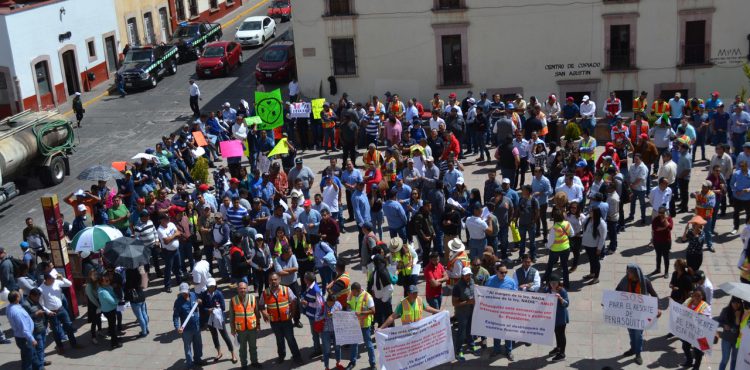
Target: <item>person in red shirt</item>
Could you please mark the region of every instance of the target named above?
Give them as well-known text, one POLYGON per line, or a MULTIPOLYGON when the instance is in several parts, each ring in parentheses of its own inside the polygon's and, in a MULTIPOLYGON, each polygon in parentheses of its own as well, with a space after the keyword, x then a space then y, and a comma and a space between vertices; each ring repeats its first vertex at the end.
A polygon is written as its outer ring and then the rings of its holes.
POLYGON ((602 164, 604 157, 608 156, 612 158, 613 162, 618 169, 620 164, 620 159, 614 148, 614 144, 612 142, 608 142, 605 146, 605 150, 600 156, 597 160, 596 165, 596 169, 598 170, 602 168, 602 164))
POLYGON ((656 270, 649 275, 655 275, 661 273, 661 267, 660 263, 663 258, 664 264, 664 278, 666 279, 669 275, 669 256, 672 242, 671 237, 671 232, 674 226, 672 218, 667 212, 666 207, 659 207, 657 216, 653 218, 652 225, 652 237, 654 246, 656 253, 656 270))
POLYGON ((446 130, 443 134, 444 135, 444 139, 447 143, 443 152, 440 158, 442 160, 447 160, 450 153, 455 153, 455 158, 459 158, 461 152, 460 145, 458 140, 452 132, 446 130))
POLYGON ((580 160, 576 165, 575 175, 579 177, 584 187, 584 194, 588 194, 589 189, 594 179, 593 173, 592 173, 585 160, 580 160))
POLYGON ((443 284, 449 280, 444 267, 439 261, 439 252, 432 252, 429 257, 429 262, 424 270, 424 274, 426 282, 426 292, 425 294, 428 305, 438 310, 441 308, 441 301, 443 284))

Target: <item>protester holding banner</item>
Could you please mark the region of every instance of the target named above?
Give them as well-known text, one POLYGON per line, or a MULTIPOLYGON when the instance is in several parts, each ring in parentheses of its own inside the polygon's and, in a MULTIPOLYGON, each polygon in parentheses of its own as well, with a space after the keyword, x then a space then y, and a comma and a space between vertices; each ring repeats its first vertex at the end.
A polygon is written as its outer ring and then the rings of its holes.
POLYGON ((569 316, 568 311, 569 303, 569 298, 567 290, 561 286, 561 277, 554 273, 550 278, 548 287, 546 289, 546 293, 553 294, 557 297, 557 306, 555 322, 555 330, 556 346, 553 350, 549 352, 549 355, 554 355, 552 361, 559 361, 565 359, 565 352, 567 340, 565 331, 567 323, 569 323, 569 316))
MULTIPOLYGON (((489 279, 486 285, 487 287, 518 291, 518 286, 515 280, 510 277, 507 277, 508 273, 508 268, 501 262, 496 263, 496 274, 489 279)), ((511 352, 513 348, 513 341, 505 339, 505 354, 509 361, 515 361, 511 352)), ((498 356, 501 353, 500 350, 501 339, 493 339, 493 350, 490 357, 498 356)))
POLYGON ((196 307, 202 303, 194 292, 190 292, 189 285, 183 282, 179 287, 179 293, 173 305, 173 323, 175 328, 182 338, 184 349, 187 367, 190 368, 194 365, 200 366, 204 364, 202 358, 202 342, 199 321, 200 314, 196 307))
MULTIPOLYGON (((694 289, 691 294, 690 298, 683 303, 683 305, 696 312, 711 318, 711 307, 704 299, 703 291, 700 289, 694 289)), ((686 340, 681 340, 683 352, 685 353, 686 361, 681 365, 684 367, 692 367, 693 370, 699 370, 704 351, 694 347, 686 340)))
MULTIPOLYGON (((347 304, 349 310, 355 312, 359 321, 363 339, 368 355, 370 370, 375 370, 375 358, 374 347, 372 339, 372 324, 375 311, 375 306, 373 298, 368 292, 363 291, 360 283, 356 282, 351 285, 351 292, 348 297, 347 304)), ((351 346, 350 361, 345 370, 351 370, 355 367, 356 361, 359 356, 359 350, 358 345, 354 344, 351 346)), ((328 352, 330 347, 325 348, 328 352)))
POLYGON ((719 370, 725 370, 728 364, 730 364, 730 369, 734 370, 737 361, 738 351, 737 345, 740 329, 740 325, 744 312, 742 300, 736 297, 732 297, 729 304, 721 311, 720 316, 716 319, 723 329, 719 335, 721 341, 722 355, 719 370))
MULTIPOLYGON (((658 296, 653 287, 649 279, 643 274, 639 265, 630 262, 627 266, 626 274, 617 285, 616 290, 626 292, 652 296, 658 298, 658 296)), ((639 365, 643 365, 643 361, 641 354, 643 347, 643 329, 628 329, 630 340, 630 349, 623 354, 623 356, 635 356, 635 362, 639 365)), ((660 309, 657 314, 657 318, 662 315, 660 309)))
POLYGON ((399 303, 394 312, 378 329, 382 328, 386 328, 393 324, 395 320, 400 318, 402 325, 406 325, 410 323, 418 321, 422 319, 424 310, 425 311, 432 314, 438 314, 440 311, 431 307, 426 305, 424 301, 418 296, 419 291, 416 285, 412 285, 407 288, 408 295, 399 303))
POLYGON ((341 360, 341 347, 335 343, 333 319, 333 313, 342 310, 342 306, 336 299, 334 296, 329 294, 326 299, 323 309, 324 318, 325 322, 323 330, 320 334, 323 348, 325 349, 322 354, 322 361, 326 370, 329 370, 330 349, 333 345, 336 364, 336 369, 340 370, 345 368, 340 364, 341 360))
POLYGON ((472 277, 473 273, 470 267, 464 267, 462 271, 462 278, 453 286, 452 293, 452 304, 455 310, 455 316, 457 330, 454 336, 454 350, 455 356, 458 361, 465 361, 462 349, 464 345, 470 340, 471 336, 469 335, 474 305, 474 285, 472 277))

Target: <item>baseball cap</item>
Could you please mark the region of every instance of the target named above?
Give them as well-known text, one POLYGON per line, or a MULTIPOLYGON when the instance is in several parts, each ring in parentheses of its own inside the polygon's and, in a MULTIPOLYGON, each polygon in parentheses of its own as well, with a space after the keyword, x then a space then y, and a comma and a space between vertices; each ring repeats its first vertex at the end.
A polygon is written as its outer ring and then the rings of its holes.
POLYGON ((453 92, 449 94, 449 99, 455 99, 457 97, 456 93, 453 92))
POLYGON ((264 238, 263 234, 259 234, 261 233, 257 234, 256 233, 255 240, 263 240, 264 238))
POLYGON ((189 285, 186 283, 184 282, 179 285, 179 293, 188 293, 189 291, 189 285))
POLYGON ((583 100, 584 102, 589 100, 589 96, 588 95, 584 95, 582 98, 582 102, 583 100))
POLYGON ((648 134, 643 133, 643 134, 640 135, 641 139, 646 140, 648 139, 648 134))
POLYGON ((149 212, 147 210, 143 210, 139 213, 139 217, 147 217, 149 216, 149 212))
POLYGON ((304 201, 303 206, 306 207, 311 206, 311 201, 308 199, 304 201))
POLYGON ((703 182, 702 185, 703 186, 710 188, 714 186, 713 185, 711 181, 707 180, 703 182))
POLYGON ((509 178, 504 178, 502 181, 503 184, 510 184, 510 182, 509 178))
POLYGON ((86 210, 87 210, 85 205, 81 204, 80 204, 77 206, 77 210, 80 212, 86 212, 86 210))
POLYGON ((202 192, 208 191, 209 190, 209 186, 206 184, 201 184, 198 186, 198 190, 202 192))
POLYGON ((145 198, 138 198, 137 201, 138 204, 145 204, 145 198))
POLYGON ((711 95, 714 97, 719 97, 720 95, 718 91, 714 91, 711 95))
POLYGON ((293 226, 294 229, 299 229, 304 230, 304 225, 302 223, 298 223, 293 226))
POLYGON ((74 194, 76 196, 84 196, 85 194, 83 190, 82 189, 78 189, 74 194))
POLYGON ((750 142, 746 142, 743 144, 743 148, 750 148, 750 142))
POLYGON ((295 163, 300 164, 304 163, 303 162, 302 158, 296 158, 295 163))
POLYGON ((19 244, 20 248, 25 249, 29 248, 29 243, 25 241, 24 241, 19 244))
POLYGON ((566 98, 567 101, 572 102, 574 101, 574 98, 571 96, 570 96, 566 98))
POLYGON ((456 184, 459 185, 463 185, 464 183, 464 179, 463 177, 459 177, 456 181, 456 184))
POLYGON ((228 181, 231 183, 239 184, 241 182, 238 179, 233 177, 234 178, 232 178, 228 181))
POLYGON ((473 272, 472 272, 470 267, 464 267, 462 270, 462 276, 471 275, 473 275, 473 272))
POLYGON ((215 212, 213 215, 214 218, 222 218, 222 220, 224 216, 223 215, 221 212, 215 212))
POLYGON ((418 293, 419 291, 417 286, 415 285, 410 285, 407 290, 407 291, 409 294, 414 293, 418 293))
POLYGON ((207 281, 207 286, 216 286, 217 284, 216 280, 213 278, 208 278, 207 281))

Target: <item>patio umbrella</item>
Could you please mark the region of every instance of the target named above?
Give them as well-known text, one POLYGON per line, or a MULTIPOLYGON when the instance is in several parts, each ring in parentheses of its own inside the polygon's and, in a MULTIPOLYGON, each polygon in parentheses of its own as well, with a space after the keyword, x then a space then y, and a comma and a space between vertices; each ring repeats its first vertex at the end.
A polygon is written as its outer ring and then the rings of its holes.
POLYGON ((746 284, 738 282, 727 282, 720 285, 719 288, 728 294, 741 299, 745 301, 750 302, 750 284, 746 284))
POLYGON ((122 174, 111 166, 96 165, 83 170, 77 177, 77 179, 87 181, 106 181, 112 179, 120 179, 124 178, 123 174, 122 174))
POLYGON ((107 242, 104 251, 103 258, 113 265, 125 268, 132 269, 148 264, 151 256, 151 249, 145 246, 142 241, 127 237, 121 237, 114 240, 107 242))
POLYGON ((134 160, 145 159, 149 161, 150 161, 156 158, 154 155, 145 153, 139 153, 137 154, 130 159, 134 160))
POLYGON ((80 252, 84 251, 95 252, 104 248, 107 242, 122 237, 123 235, 119 230, 113 227, 105 225, 99 225, 85 228, 77 233, 74 237, 71 243, 75 252, 80 252))

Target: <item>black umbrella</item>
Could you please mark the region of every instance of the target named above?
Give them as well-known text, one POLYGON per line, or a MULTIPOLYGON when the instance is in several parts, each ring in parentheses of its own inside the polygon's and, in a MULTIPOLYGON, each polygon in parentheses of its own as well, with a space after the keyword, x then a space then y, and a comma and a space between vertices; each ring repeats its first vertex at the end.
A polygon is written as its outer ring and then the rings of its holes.
POLYGON ((104 259, 112 265, 133 269, 143 265, 148 264, 151 256, 151 248, 146 246, 142 241, 127 237, 122 237, 117 239, 107 242, 104 249, 104 259))
POLYGON ((95 165, 84 170, 76 177, 80 180, 91 181, 106 181, 112 179, 120 179, 125 177, 119 171, 114 168, 110 166, 99 165, 95 165))

